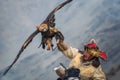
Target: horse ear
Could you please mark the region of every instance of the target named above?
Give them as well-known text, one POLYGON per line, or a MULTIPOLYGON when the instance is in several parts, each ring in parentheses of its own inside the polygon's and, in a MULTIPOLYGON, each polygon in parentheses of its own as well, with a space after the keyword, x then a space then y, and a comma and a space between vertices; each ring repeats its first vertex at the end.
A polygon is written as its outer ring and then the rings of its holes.
POLYGON ((93 43, 97 44, 95 39, 91 39, 89 43, 93 43))

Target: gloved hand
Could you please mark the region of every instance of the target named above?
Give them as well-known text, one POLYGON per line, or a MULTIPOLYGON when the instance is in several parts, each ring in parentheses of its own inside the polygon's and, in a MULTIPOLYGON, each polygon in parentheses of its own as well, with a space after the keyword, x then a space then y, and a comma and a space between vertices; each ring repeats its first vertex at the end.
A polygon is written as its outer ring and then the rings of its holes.
MULTIPOLYGON (((49 31, 42 32, 42 31, 41 32, 42 36, 42 42, 39 47, 40 47, 42 43, 42 47, 44 50, 46 46, 47 50, 53 50, 53 45, 52 40, 54 36, 56 39, 56 41, 59 40, 63 41, 64 39, 64 37, 60 31, 57 30, 59 29, 52 27, 51 28, 50 26, 49 31)), ((41 30, 44 30, 42 29, 45 29, 40 27, 41 30)))
POLYGON ((64 37, 62 33, 59 31, 55 34, 56 41, 57 40, 59 40, 64 41, 64 37))

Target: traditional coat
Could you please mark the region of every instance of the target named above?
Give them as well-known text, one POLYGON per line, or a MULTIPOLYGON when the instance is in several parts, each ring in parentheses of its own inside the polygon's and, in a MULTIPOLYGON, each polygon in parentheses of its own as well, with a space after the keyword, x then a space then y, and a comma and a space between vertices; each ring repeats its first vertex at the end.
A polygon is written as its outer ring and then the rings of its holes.
POLYGON ((71 64, 70 62, 69 68, 79 68, 80 70, 80 74, 79 75, 82 80, 106 80, 104 72, 102 70, 101 65, 100 65, 96 67, 92 65, 92 60, 90 61, 84 62, 83 57, 83 55, 78 49, 70 47, 71 46, 66 45, 63 41, 59 41, 57 45, 59 50, 67 57, 70 59, 71 59, 71 64))

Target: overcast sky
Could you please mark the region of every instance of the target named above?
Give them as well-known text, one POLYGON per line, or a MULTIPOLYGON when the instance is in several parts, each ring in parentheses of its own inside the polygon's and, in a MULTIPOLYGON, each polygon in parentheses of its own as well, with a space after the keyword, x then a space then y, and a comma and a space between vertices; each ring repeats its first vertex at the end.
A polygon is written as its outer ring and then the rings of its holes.
MULTIPOLYGON (((117 64, 120 60, 116 61, 120 55, 119 51, 120 33, 119 35, 120 30, 119 26, 120 18, 120 5, 119 0, 72 0, 74 1, 69 4, 66 5, 66 6, 56 13, 56 27, 64 34, 65 38, 65 42, 72 46, 77 48, 82 49, 84 44, 88 42, 91 38, 95 38, 100 46, 101 49, 107 52, 107 55, 109 52, 109 57, 113 56, 113 53, 118 54, 106 65, 104 62, 105 66, 105 67, 109 67, 107 65, 111 65, 114 61, 117 64)), ((40 24, 55 7, 59 4, 66 0, 0 0, 0 70, 4 70, 6 67, 10 65, 16 56, 21 46, 27 38, 32 32, 36 30, 36 25, 40 24)), ((41 38, 40 34, 36 36, 32 43, 27 47, 16 64, 12 69, 11 71, 3 80, 33 80, 37 80, 41 77, 47 77, 43 79, 46 80, 50 78, 52 79, 50 80, 55 79, 50 76, 55 75, 53 71, 52 72, 52 68, 58 64, 60 64, 55 61, 62 61, 60 58, 62 57, 67 61, 65 57, 56 50, 53 52, 44 50, 40 48, 40 49, 37 48, 40 43, 41 38), (49 75, 48 76, 44 76, 47 72, 47 71, 51 71, 49 75), (38 74, 33 77, 30 76, 34 73, 38 74), (23 70, 27 67, 29 67, 28 70, 23 70), (15 72, 18 73, 14 77, 15 72), (48 68, 48 69, 46 72, 46 68, 48 68), (10 78, 8 77, 13 76, 10 78), (34 67, 31 66, 34 65, 34 67)))

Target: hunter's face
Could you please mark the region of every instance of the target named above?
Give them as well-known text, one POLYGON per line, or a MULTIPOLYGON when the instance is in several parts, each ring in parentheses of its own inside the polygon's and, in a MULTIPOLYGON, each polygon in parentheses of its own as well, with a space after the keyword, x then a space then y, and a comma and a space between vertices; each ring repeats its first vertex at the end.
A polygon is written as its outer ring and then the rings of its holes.
POLYGON ((93 57, 94 56, 90 55, 86 50, 83 55, 84 60, 87 61, 91 60, 93 57))
POLYGON ((48 25, 44 23, 42 24, 41 24, 37 26, 36 26, 39 31, 42 32, 46 32, 48 29, 48 25))
POLYGON ((98 49, 94 48, 90 48, 86 49, 83 55, 85 60, 90 60, 95 57, 98 57, 100 53, 98 49))

